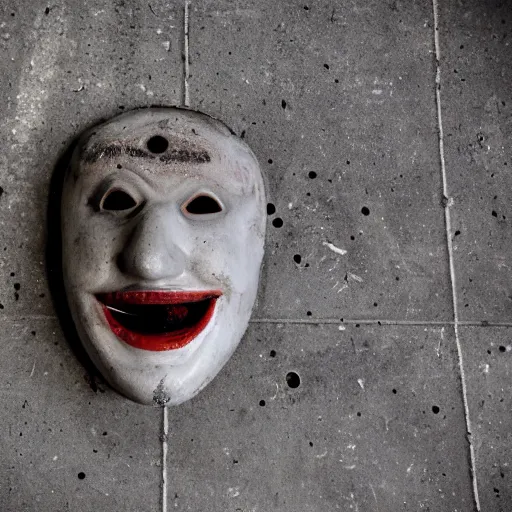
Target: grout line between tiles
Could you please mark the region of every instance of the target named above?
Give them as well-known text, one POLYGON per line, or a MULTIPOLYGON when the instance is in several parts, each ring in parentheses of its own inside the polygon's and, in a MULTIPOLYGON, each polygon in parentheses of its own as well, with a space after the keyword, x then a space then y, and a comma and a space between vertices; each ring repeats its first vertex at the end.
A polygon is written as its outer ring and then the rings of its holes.
POLYGON ((189 89, 189 82, 188 84, 189 76, 189 1, 185 0, 184 11, 184 55, 183 53, 184 61, 184 72, 183 77, 184 81, 183 90, 183 104, 186 108, 190 106, 189 89))
POLYGON ((168 499, 167 486, 167 464, 168 442, 168 407, 164 405, 162 409, 163 409, 162 418, 162 429, 163 433, 162 438, 162 512, 167 512, 167 503, 168 499))
POLYGON ((459 335, 458 305, 455 270, 453 252, 453 247, 451 235, 451 220, 450 209, 453 204, 453 199, 449 195, 444 150, 444 137, 442 115, 441 90, 441 81, 439 27, 439 19, 438 0, 432 0, 434 24, 434 38, 436 65, 436 74, 435 83, 437 114, 439 149, 439 155, 441 168, 443 187, 443 195, 446 235, 449 263, 450 277, 452 293, 454 321, 454 332, 457 349, 465 417, 467 436, 469 443, 473 496, 474 501, 477 511, 480 511, 476 465, 474 446, 471 434, 472 430, 471 425, 470 414, 467 395, 467 390, 462 351, 459 335))
MULTIPOLYGON (((371 325, 410 326, 446 326, 450 325, 455 326, 455 322, 448 320, 444 321, 416 320, 371 319, 337 319, 333 318, 321 319, 310 318, 306 319, 280 318, 252 318, 249 323, 260 324, 295 324, 318 325, 327 325, 331 324, 340 325, 348 325, 352 324, 371 325)), ((458 321, 457 325, 467 327, 512 327, 512 322, 502 322, 474 321, 458 321)))
MULTIPOLYGON (((258 324, 288 324, 327 325, 331 324, 338 325, 348 325, 355 324, 368 325, 413 326, 440 326, 455 325, 455 321, 445 320, 425 320, 375 319, 339 318, 310 318, 306 319, 292 318, 252 318, 249 323, 258 324)), ((512 327, 512 322, 495 322, 484 320, 470 320, 464 321, 458 320, 456 325, 464 327, 497 327, 508 328, 512 327)), ((45 320, 58 321, 57 315, 30 315, 0 315, 0 322, 3 320, 10 322, 20 322, 26 320, 45 320)))

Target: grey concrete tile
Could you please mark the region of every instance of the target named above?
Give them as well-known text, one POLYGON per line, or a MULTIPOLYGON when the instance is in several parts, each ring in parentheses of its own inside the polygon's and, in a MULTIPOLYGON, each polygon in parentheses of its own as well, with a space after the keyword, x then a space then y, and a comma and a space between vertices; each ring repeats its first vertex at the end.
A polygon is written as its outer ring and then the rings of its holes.
POLYGON ((477 480, 482 511, 506 512, 512 509, 512 447, 509 434, 512 430, 512 421, 510 413, 512 402, 510 387, 512 376, 511 360, 512 356, 512 330, 508 328, 472 328, 466 327, 460 329, 460 338, 463 350, 467 379, 468 401, 472 426, 472 436, 475 449, 477 480))
POLYGON ((191 3, 190 25, 191 105, 225 120, 238 134, 242 134, 254 150, 269 178, 270 199, 277 211, 270 217, 264 288, 257 313, 260 317, 305 317, 308 310, 316 317, 353 317, 425 319, 449 319, 452 315, 448 277, 437 140, 434 85, 432 12, 429 3, 371 2, 364 3, 268 1, 255 2, 199 1, 191 3), (333 252, 327 243, 347 251, 344 256, 333 252))
POLYGON ((46 206, 51 173, 63 148, 80 132, 92 124, 127 109, 155 104, 178 104, 180 100, 183 67, 181 61, 182 11, 180 5, 170 5, 162 0, 152 1, 150 5, 140 2, 117 2, 107 3, 94 0, 78 3, 70 1, 53 4, 26 1, 2 4, 0 23, 0 46, 6 58, 2 60, 0 91, 6 100, 0 107, 2 150, 0 154, 0 224, 3 234, 0 250, 0 303, 12 314, 53 314, 45 283, 43 255, 44 251, 46 206), (14 290, 14 283, 19 283, 22 291, 14 290))
POLYGON ((454 200, 452 211, 454 252, 457 277, 460 315, 462 319, 498 321, 512 321, 512 275, 510 261, 512 242, 510 227, 512 195, 512 181, 510 169, 512 165, 512 101, 510 85, 512 78, 512 48, 511 44, 512 12, 507 2, 481 2, 471 0, 462 2, 440 2, 442 93, 446 163, 450 193, 454 200))
POLYGON ((4 319, 0 321, 2 333, 2 356, 0 360, 0 387, 2 395, 2 413, 0 417, 0 509, 4 512, 81 511, 85 512, 103 510, 119 512, 127 510, 154 511, 160 509, 161 455, 161 410, 135 405, 102 386, 95 393, 85 378, 85 372, 68 347, 54 319, 40 320, 27 318, 18 320, 4 319))
POLYGON ((180 511, 225 510, 321 511, 348 510, 371 511, 426 510, 473 511, 465 424, 453 335, 450 328, 347 327, 343 332, 336 326, 253 325, 244 342, 226 368, 197 398, 169 412, 169 509, 180 511), (292 389, 287 383, 287 374, 294 372, 300 377, 300 385, 292 389))

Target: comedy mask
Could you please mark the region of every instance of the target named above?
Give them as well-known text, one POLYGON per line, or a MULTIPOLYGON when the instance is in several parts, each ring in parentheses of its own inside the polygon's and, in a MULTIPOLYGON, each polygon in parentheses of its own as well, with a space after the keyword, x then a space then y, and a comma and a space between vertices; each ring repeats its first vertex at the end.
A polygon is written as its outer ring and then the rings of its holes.
POLYGON ((233 353, 246 329, 256 296, 265 235, 265 193, 263 180, 257 160, 246 144, 233 134, 220 122, 203 114, 175 108, 150 108, 123 114, 87 132, 79 142, 64 180, 61 206, 63 274, 69 307, 80 338, 89 355, 109 383, 118 391, 135 401, 147 404, 175 405, 193 397, 214 378, 233 353))

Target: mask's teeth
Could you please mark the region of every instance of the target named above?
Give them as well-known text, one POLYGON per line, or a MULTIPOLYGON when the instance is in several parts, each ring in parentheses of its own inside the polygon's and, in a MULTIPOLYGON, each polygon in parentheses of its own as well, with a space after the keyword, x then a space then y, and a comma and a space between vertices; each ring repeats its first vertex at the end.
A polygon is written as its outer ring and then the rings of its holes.
POLYGON ((126 312, 119 309, 115 308, 111 306, 106 306, 108 310, 109 309, 125 315, 134 316, 138 316, 138 315, 131 313, 126 312))

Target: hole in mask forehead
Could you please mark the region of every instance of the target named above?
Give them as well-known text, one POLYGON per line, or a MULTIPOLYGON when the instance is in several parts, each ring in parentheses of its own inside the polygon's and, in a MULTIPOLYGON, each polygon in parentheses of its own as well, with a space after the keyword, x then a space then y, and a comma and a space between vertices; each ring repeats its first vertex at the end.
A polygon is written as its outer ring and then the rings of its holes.
POLYGON ((127 193, 121 190, 113 190, 109 192, 104 198, 101 205, 103 210, 114 211, 121 211, 130 209, 136 206, 136 201, 127 193))
POLYGON ((218 201, 212 197, 206 194, 202 194, 197 196, 187 203, 184 209, 190 214, 199 215, 209 214, 221 212, 222 208, 218 201))
POLYGON ((147 142, 147 147, 150 152, 157 154, 163 153, 168 149, 169 143, 167 139, 159 135, 155 135, 150 138, 147 142))

